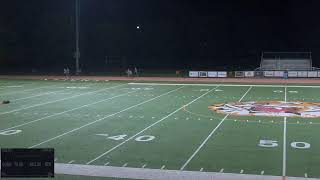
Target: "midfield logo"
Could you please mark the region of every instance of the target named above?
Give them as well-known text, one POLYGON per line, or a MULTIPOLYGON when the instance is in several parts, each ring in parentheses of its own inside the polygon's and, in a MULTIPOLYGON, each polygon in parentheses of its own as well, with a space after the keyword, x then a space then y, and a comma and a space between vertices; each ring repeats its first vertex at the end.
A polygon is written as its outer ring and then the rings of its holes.
POLYGON ((259 116, 280 117, 294 117, 311 118, 315 118, 320 117, 320 102, 302 102, 296 101, 292 102, 276 101, 251 101, 249 102, 238 102, 218 104, 213 105, 208 108, 219 113, 228 114, 238 116, 259 116))

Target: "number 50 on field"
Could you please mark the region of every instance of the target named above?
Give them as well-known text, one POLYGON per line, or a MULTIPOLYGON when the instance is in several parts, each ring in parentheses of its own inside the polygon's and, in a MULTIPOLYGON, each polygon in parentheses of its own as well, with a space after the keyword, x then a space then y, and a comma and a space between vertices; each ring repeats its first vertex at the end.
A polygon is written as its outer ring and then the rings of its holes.
MULTIPOLYGON (((273 148, 278 147, 278 141, 272 140, 260 140, 258 146, 268 148, 273 148)), ((309 143, 305 142, 293 142, 290 144, 292 148, 299 149, 308 149, 312 146, 309 143)))

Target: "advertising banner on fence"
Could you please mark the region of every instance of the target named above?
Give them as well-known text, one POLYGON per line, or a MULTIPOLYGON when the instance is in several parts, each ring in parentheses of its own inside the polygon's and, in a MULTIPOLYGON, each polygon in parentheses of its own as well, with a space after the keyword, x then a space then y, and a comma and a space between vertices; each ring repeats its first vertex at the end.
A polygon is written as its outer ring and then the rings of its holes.
POLYGON ((189 71, 189 77, 199 77, 199 72, 197 71, 189 71))
POLYGON ((274 77, 274 71, 264 71, 264 76, 267 77, 274 77))
POLYGON ((318 72, 316 71, 309 71, 308 73, 308 77, 313 78, 318 77, 318 72))
POLYGON ((296 71, 289 71, 288 73, 288 77, 298 77, 298 72, 296 71))
POLYGON ((208 72, 206 71, 199 71, 199 77, 209 77, 207 76, 208 72))
POLYGON ((218 77, 218 73, 215 71, 209 71, 208 73, 208 77, 218 77))
POLYGON ((298 73, 298 77, 308 77, 308 72, 306 71, 299 71, 298 73))
POLYGON ((227 72, 223 71, 219 71, 221 72, 218 72, 218 77, 227 77, 227 72))
POLYGON ((274 77, 284 77, 284 71, 274 71, 274 77))
POLYGON ((239 77, 240 78, 244 77, 244 72, 242 71, 236 71, 235 73, 235 77, 239 77))
POLYGON ((245 77, 254 77, 254 71, 245 71, 245 77))

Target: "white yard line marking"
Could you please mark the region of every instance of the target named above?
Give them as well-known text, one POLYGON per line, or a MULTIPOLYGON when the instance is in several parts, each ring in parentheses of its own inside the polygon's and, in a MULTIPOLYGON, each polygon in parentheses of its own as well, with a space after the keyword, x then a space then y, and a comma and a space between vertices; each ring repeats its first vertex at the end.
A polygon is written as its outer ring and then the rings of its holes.
POLYGON ((264 171, 260 171, 262 172, 259 174, 264 175, 264 171))
POLYGON ((0 132, 10 130, 15 128, 20 127, 33 123, 44 120, 45 119, 49 118, 63 114, 70 112, 86 107, 103 102, 119 97, 124 96, 128 94, 136 92, 137 91, 133 91, 125 93, 119 95, 108 98, 98 101, 88 104, 84 105, 68 110, 58 113, 43 117, 44 118, 41 118, 31 121, 18 125, 8 128, 1 130, 0 131, 0 132))
POLYGON ((95 161, 104 156, 107 154, 108 154, 117 148, 121 146, 132 139, 139 135, 145 131, 161 122, 174 114, 182 109, 196 101, 206 95, 214 90, 219 87, 219 86, 207 92, 198 97, 185 105, 177 109, 166 116, 162 118, 154 123, 145 128, 139 132, 127 139, 121 143, 117 145, 105 152, 93 159, 87 162, 86 164, 90 164, 95 161))
POLYGON ((146 164, 145 164, 141 167, 144 168, 148 165, 146 164))
POLYGON ((9 85, 11 86, 0 86, 0 87, 11 88, 22 88, 24 86, 9 85))
POLYGON ((306 85, 305 86, 301 85, 267 85, 249 84, 213 84, 191 84, 177 83, 173 84, 167 83, 129 83, 127 84, 134 85, 145 85, 162 86, 217 86, 219 85, 223 87, 289 87, 306 88, 320 88, 320 86, 316 86, 306 85))
POLYGON ((224 169, 223 168, 218 172, 223 173, 224 171, 224 169))
POLYGON ((76 161, 74 160, 72 160, 67 163, 69 164, 71 164, 76 161))
POLYGON ((19 111, 32 108, 35 107, 36 107, 49 104, 57 102, 62 101, 73 98, 85 95, 92 94, 102 91, 109 89, 115 88, 118 87, 123 86, 126 84, 122 84, 120 85, 119 85, 107 88, 102 89, 95 91, 88 92, 72 96, 56 100, 47 102, 34 105, 26 107, 13 110, 5 112, 0 113, 0 115, 8 114, 10 113, 19 111))
MULTIPOLYGON (((180 169, 180 170, 184 170, 184 169, 189 163, 197 154, 202 148, 211 137, 216 131, 224 122, 226 118, 230 115, 230 113, 226 115, 220 122, 211 132, 201 144, 196 150, 188 159, 182 166, 180 169)), ((245 97, 252 88, 252 87, 251 85, 248 89, 240 99, 239 102, 245 97)))
POLYGON ((166 166, 164 164, 161 168, 162 171, 166 166))
POLYGON ((31 91, 39 89, 46 88, 54 86, 58 86, 54 84, 55 85, 51 85, 39 87, 30 89, 28 89, 20 91, 15 91, 6 93, 0 94, 1 96, 6 95, 14 94, 21 93, 29 91, 31 91))
POLYGON ((125 163, 125 165, 124 163, 122 167, 126 167, 128 164, 129 163, 125 163))
POLYGON ((103 165, 106 166, 111 162, 108 162, 103 165))
MULTIPOLYGON (((282 175, 283 180, 287 179, 286 178, 286 157, 287 159, 286 150, 286 145, 287 145, 286 141, 287 137, 286 139, 287 131, 287 117, 284 117, 283 126, 284 124, 283 131, 283 160, 282 175)), ((285 102, 287 102, 287 87, 285 87, 285 102)))
POLYGON ((66 91, 64 90, 61 90, 57 91, 53 91, 39 94, 35 95, 22 98, 14 99, 10 101, 16 101, 28 99, 32 98, 46 95, 56 93, 62 91, 66 91))
POLYGON ((66 132, 57 136, 54 137, 46 140, 42 142, 35 145, 29 147, 29 148, 33 148, 45 143, 49 142, 56 139, 71 133, 79 130, 83 128, 91 125, 106 119, 113 116, 131 109, 149 102, 154 100, 171 93, 175 91, 180 90, 184 86, 177 88, 168 92, 164 93, 160 95, 150 99, 137 104, 124 109, 112 114, 110 114, 102 118, 86 124, 77 128, 74 129, 66 132))

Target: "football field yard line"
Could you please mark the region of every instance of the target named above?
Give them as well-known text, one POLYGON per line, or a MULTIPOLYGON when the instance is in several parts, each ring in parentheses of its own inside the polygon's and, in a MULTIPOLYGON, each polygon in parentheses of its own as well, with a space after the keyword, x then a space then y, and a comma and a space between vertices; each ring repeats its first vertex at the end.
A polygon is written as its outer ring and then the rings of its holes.
POLYGON ((320 88, 320 84, 319 86, 305 85, 278 85, 264 84, 258 85, 260 84, 227 84, 229 83, 223 84, 207 84, 187 83, 150 83, 129 83, 127 84, 134 85, 145 85, 162 86, 178 86, 176 85, 185 86, 217 86, 219 85, 223 87, 288 87, 305 88, 320 88))
POLYGON ((6 93, 2 93, 0 94, 1 96, 6 95, 14 94, 19 93, 21 93, 34 90, 45 88, 51 87, 54 86, 58 86, 55 84, 51 85, 45 86, 29 89, 28 89, 20 91, 15 91, 6 93))
MULTIPOLYGON (((286 138, 287 134, 287 117, 284 117, 284 122, 283 120, 284 125, 283 130, 283 160, 282 175, 282 179, 285 180, 286 178, 286 160, 287 156, 286 151, 286 145, 287 145, 286 141, 287 137, 286 138)), ((287 101, 287 87, 285 87, 285 97, 284 99, 286 103, 287 101)))
POLYGON ((98 101, 91 103, 87 104, 74 108, 58 113, 47 116, 34 120, 18 125, 8 128, 0 130, 0 132, 7 131, 15 128, 20 127, 33 123, 49 118, 53 117, 70 112, 86 107, 103 102, 119 97, 132 93, 136 92, 138 91, 131 91, 129 92, 128 92, 114 96, 98 101))
POLYGON ((171 116, 185 107, 188 106, 199 99, 211 92, 218 88, 220 86, 218 86, 208 91, 200 96, 194 99, 185 105, 184 105, 181 107, 172 112, 159 120, 153 123, 147 127, 137 133, 129 138, 122 142, 105 152, 91 160, 86 163, 86 164, 90 164, 95 161, 108 154, 111 152, 124 144, 142 133, 147 130, 161 122, 171 116))
POLYGON ((115 86, 114 86, 98 90, 89 92, 83 93, 76 95, 60 99, 52 101, 47 102, 34 105, 26 107, 13 110, 0 113, 0 115, 8 114, 11 113, 23 110, 28 109, 35 107, 36 107, 49 104, 62 101, 77 97, 85 95, 92 94, 102 91, 109 89, 111 89, 126 85, 127 84, 123 84, 115 86))
MULTIPOLYGON (((180 169, 180 170, 184 170, 184 169, 190 162, 198 153, 206 143, 216 131, 224 122, 225 120, 231 113, 230 113, 226 115, 220 122, 210 133, 206 138, 200 145, 196 150, 187 160, 182 166, 180 169)), ((252 88, 252 87, 251 85, 248 89, 240 99, 238 102, 240 102, 249 92, 252 88)))
POLYGON ((113 116, 121 113, 131 109, 149 102, 154 100, 171 93, 179 90, 185 86, 183 86, 178 88, 177 88, 170 91, 162 94, 155 97, 142 102, 129 107, 119 111, 118 112, 107 115, 104 117, 79 127, 54 137, 46 140, 42 142, 35 145, 29 147, 29 148, 33 148, 38 146, 56 139, 71 133, 79 130, 83 128, 91 125, 106 119, 113 116))
POLYGON ((66 91, 64 90, 61 90, 57 91, 51 91, 43 93, 42 93, 35 95, 30 96, 22 98, 14 99, 10 101, 16 101, 28 99, 32 98, 46 95, 55 93, 63 91, 66 91))

